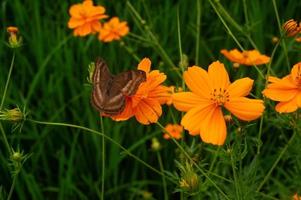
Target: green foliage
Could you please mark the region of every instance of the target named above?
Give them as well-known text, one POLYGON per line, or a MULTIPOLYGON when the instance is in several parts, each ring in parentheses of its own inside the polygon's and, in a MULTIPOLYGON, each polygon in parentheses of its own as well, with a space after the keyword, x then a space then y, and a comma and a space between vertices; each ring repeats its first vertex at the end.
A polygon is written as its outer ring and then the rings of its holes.
MULTIPOLYGON (((185 138, 179 142, 186 154, 172 141, 163 140, 161 128, 156 124, 144 126, 133 119, 123 122, 115 122, 108 118, 103 119, 104 133, 118 144, 106 139, 105 158, 102 153, 103 143, 100 135, 92 131, 66 126, 56 126, 41 124, 26 120, 18 131, 13 131, 11 123, 2 121, 1 126, 5 132, 10 148, 6 147, 5 138, 0 135, 0 199, 100 199, 104 194, 104 199, 191 199, 290 199, 293 194, 301 191, 301 157, 300 112, 289 115, 281 115, 274 110, 275 103, 265 99, 266 110, 261 123, 260 119, 250 123, 235 121, 228 126, 228 136, 224 146, 218 147, 204 143, 197 137, 193 138, 185 132, 185 138), (199 190, 194 197, 186 196, 187 190, 180 190, 179 176, 185 174, 186 167, 199 175, 199 190), (10 158, 12 149, 22 149, 25 157, 12 166, 10 158), (151 141, 154 136, 158 138, 162 148, 157 152, 151 151, 151 141), (104 189, 106 193, 102 194, 102 164, 105 160, 104 189), (158 152, 162 158, 163 170, 158 161, 158 152), (197 166, 187 159, 187 155, 192 159, 197 166), (120 148, 119 143, 126 149, 120 148), (162 175, 166 182, 165 186, 162 175)), ((108 14, 128 21, 132 33, 121 42, 102 43, 94 36, 80 38, 72 36, 72 31, 67 28, 69 6, 80 1, 12 0, 1 0, 0 5, 0 64, 0 95, 4 92, 13 54, 16 54, 14 66, 3 107, 0 111, 18 106, 26 108, 27 119, 49 122, 59 122, 77 125, 100 131, 100 117, 90 104, 91 87, 87 85, 88 67, 99 55, 107 61, 111 71, 116 74, 131 69, 135 69, 140 59, 144 57, 151 57, 153 69, 159 69, 168 76, 167 85, 182 86, 181 69, 196 64, 205 68, 213 61, 218 59, 225 64, 232 80, 247 76, 255 80, 255 87, 251 95, 262 98, 261 92, 265 85, 265 80, 261 78, 254 67, 241 67, 237 69, 218 52, 224 48, 229 49, 236 48, 240 45, 246 49, 256 48, 267 55, 271 55, 276 45, 271 42, 273 36, 281 38, 280 25, 290 18, 301 19, 300 13, 301 3, 294 0, 281 1, 241 0, 203 0, 191 1, 181 0, 149 1, 143 0, 127 2, 115 0, 94 2, 105 6, 108 14), (8 38, 5 28, 12 25, 17 26, 22 37, 22 46, 13 50, 6 45, 8 38)), ((293 64, 300 61, 300 45, 291 38, 284 38, 276 50, 271 64, 271 74, 280 77, 288 74, 293 64)), ((159 122, 164 125, 173 122, 179 123, 182 115, 173 108, 165 106, 159 122)), ((259 70, 265 74, 267 66, 260 66, 259 70)))

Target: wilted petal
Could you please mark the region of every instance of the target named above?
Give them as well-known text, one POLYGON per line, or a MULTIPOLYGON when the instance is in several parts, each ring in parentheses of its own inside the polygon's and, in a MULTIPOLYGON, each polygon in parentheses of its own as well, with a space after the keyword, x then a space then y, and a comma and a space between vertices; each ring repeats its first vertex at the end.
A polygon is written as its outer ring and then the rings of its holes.
POLYGON ((238 118, 242 120, 248 121, 256 119, 261 116, 265 108, 262 100, 252 99, 251 99, 244 97, 237 97, 235 98, 230 98, 230 101, 225 103, 225 108, 226 108, 234 115, 238 118))
POLYGON ((247 96, 250 92, 252 90, 252 86, 254 81, 252 79, 248 78, 244 78, 237 80, 230 85, 228 89, 229 95, 232 97, 238 97, 247 96))

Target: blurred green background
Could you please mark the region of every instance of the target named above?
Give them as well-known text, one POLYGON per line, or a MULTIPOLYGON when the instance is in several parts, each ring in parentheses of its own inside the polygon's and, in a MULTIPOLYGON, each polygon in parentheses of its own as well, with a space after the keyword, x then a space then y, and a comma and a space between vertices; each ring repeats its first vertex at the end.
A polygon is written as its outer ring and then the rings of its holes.
MULTIPOLYGON (((167 62, 158 46, 162 47, 176 67, 180 61, 179 42, 179 27, 182 52, 188 57, 190 65, 197 64, 205 68, 213 61, 218 59, 225 63, 232 80, 245 76, 249 76, 256 80, 254 94, 261 98, 260 92, 264 86, 264 82, 253 67, 244 67, 234 70, 231 63, 218 52, 223 48, 230 49, 238 47, 217 15, 213 5, 220 12, 222 8, 238 23, 241 33, 224 14, 222 18, 245 49, 252 49, 251 38, 260 52, 270 56, 275 45, 271 42, 273 36, 281 38, 275 8, 276 3, 281 24, 292 18, 300 20, 301 2, 294 0, 278 1, 244 0, 219 0, 220 4, 207 0, 143 0, 129 1, 145 21, 147 26, 157 39, 158 43, 149 39, 144 27, 133 15, 125 0, 95 1, 93 3, 106 6, 108 16, 116 16, 128 22, 132 34, 124 38, 123 42, 101 43, 94 35, 82 38, 72 36, 72 31, 66 27, 69 17, 68 10, 71 5, 82 1, 10 0, 1 0, 0 5, 0 92, 2 96, 13 52, 5 43, 8 37, 6 26, 17 26, 23 39, 23 46, 16 50, 15 63, 5 102, 4 108, 12 108, 18 105, 21 109, 25 106, 30 118, 43 121, 72 123, 100 131, 99 114, 90 106, 90 96, 91 88, 87 85, 88 65, 99 56, 106 60, 112 72, 116 73, 135 68, 142 57, 150 57, 153 69, 159 69, 168 75, 166 85, 181 86, 181 80, 167 62), (197 23, 197 11, 199 7, 200 27, 197 23)), ((13 148, 32 154, 25 163, 17 179, 12 199, 99 199, 101 191, 101 137, 77 129, 39 125, 29 122, 25 122, 21 131, 12 131, 12 123, 2 122, 8 139, 13 148)), ((301 192, 301 159, 300 155, 301 143, 300 135, 289 148, 260 193, 254 192, 292 134, 288 124, 289 117, 276 115, 270 108, 265 117, 263 128, 261 153, 256 155, 257 137, 260 119, 249 126, 242 125, 248 134, 241 137, 241 145, 233 144, 237 136, 236 127, 229 127, 227 143, 222 148, 202 143, 198 137, 193 138, 186 135, 185 141, 188 147, 193 141, 200 145, 199 165, 207 170, 214 159, 213 171, 228 180, 223 180, 213 176, 212 178, 230 199, 236 199, 230 158, 226 152, 231 147, 243 154, 237 165, 237 174, 242 194, 241 199, 288 199, 295 192, 301 192)), ((116 146, 106 141, 105 199, 143 199, 143 191, 152 192, 152 199, 163 199, 163 189, 161 177, 124 153, 116 146)), ((160 153, 163 159, 164 168, 168 171, 175 172, 176 146, 170 141, 163 140, 161 130, 157 125, 143 126, 134 119, 123 122, 116 122, 106 118, 104 122, 105 133, 158 170, 158 154, 150 150, 151 138, 157 136, 163 147, 160 153)), ((300 52, 301 44, 295 43, 293 39, 284 39, 277 50, 272 63, 272 73, 280 77, 287 74, 291 66, 300 60, 300 52)), ((0 175, 1 195, 4 200, 11 187, 12 180, 9 156, 1 139, 0 148, 0 175)), ((200 176, 201 199, 225 199, 210 183, 200 176)), ((181 114, 171 107, 164 106, 164 113, 160 119, 162 125, 173 122, 172 113, 179 124, 181 114)), ((187 198, 180 192, 174 192, 177 185, 167 180, 169 199, 187 198)), ((265 66, 260 67, 265 73, 265 66)))

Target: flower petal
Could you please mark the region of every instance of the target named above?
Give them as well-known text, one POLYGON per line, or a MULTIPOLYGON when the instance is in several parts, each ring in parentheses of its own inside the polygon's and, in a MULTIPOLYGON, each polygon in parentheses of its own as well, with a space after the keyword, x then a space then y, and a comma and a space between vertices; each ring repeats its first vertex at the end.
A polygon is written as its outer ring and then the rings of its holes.
POLYGON ((213 110, 214 109, 214 105, 210 104, 204 104, 197 107, 190 109, 183 117, 181 121, 181 124, 184 128, 185 129, 189 131, 189 134, 194 135, 199 135, 200 133, 200 128, 204 118, 206 117, 207 113, 213 110))
POLYGON ((216 145, 223 145, 225 141, 227 133, 226 124, 220 107, 215 107, 211 111, 207 113, 203 113, 205 117, 203 121, 202 122, 200 132, 201 138, 204 142, 209 143, 216 145))
POLYGON ((296 97, 291 100, 286 102, 281 102, 276 105, 275 110, 280 113, 288 113, 295 112, 298 108, 297 102, 297 98, 296 97))
POLYGON ((226 108, 233 114, 238 118, 242 120, 248 121, 253 120, 261 116, 263 112, 265 107, 264 108, 263 102, 262 100, 252 99, 251 99, 244 97, 238 97, 234 98, 230 98, 230 101, 225 103, 225 108, 226 108))
POLYGON ((204 101, 204 99, 203 99, 197 95, 191 92, 182 92, 178 93, 174 93, 172 96, 172 100, 173 104, 177 110, 186 112, 187 111, 191 109, 200 105, 201 104, 203 104, 209 101, 204 101))
POLYGON ((250 92, 252 88, 253 83, 254 81, 252 79, 248 78, 242 78, 237 80, 230 85, 228 89, 229 95, 233 97, 238 97, 247 96, 250 92))
POLYGON ((186 84, 191 91, 200 96, 204 98, 208 98, 209 95, 212 90, 212 87, 210 82, 209 79, 208 73, 203 69, 197 66, 191 66, 193 67, 189 67, 187 71, 184 72, 184 79, 186 84))
POLYGON ((295 64, 292 69, 291 72, 291 76, 293 80, 297 83, 301 80, 299 80, 301 76, 301 62, 300 62, 296 64, 295 64))
POLYGON ((124 121, 130 118, 134 115, 132 107, 131 99, 129 98, 127 98, 126 101, 126 105, 124 109, 120 114, 113 116, 111 116, 112 119, 116 121, 124 121))
POLYGON ((210 64, 208 68, 208 72, 209 78, 212 84, 213 88, 218 88, 227 89, 230 84, 229 77, 224 65, 225 64, 218 62, 220 61, 216 61, 211 64, 210 64))
POLYGON ((138 65, 138 70, 142 70, 146 72, 147 73, 149 73, 151 66, 151 60, 148 58, 143 58, 139 64, 138 65))
POLYGON ((142 124, 146 125, 148 124, 157 122, 158 118, 160 117, 162 113, 162 109, 161 106, 158 101, 150 99, 144 99, 140 101, 136 108, 135 116, 137 120, 138 121, 142 124))

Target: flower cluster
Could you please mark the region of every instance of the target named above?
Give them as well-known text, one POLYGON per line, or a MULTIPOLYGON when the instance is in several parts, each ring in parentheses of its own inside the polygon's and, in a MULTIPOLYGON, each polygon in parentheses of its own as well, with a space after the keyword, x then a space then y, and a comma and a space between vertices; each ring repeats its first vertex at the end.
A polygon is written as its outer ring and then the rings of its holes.
POLYGON ((101 20, 108 18, 108 15, 105 14, 106 9, 102 6, 97 6, 93 5, 93 0, 85 0, 81 3, 70 6, 69 13, 71 17, 68 23, 69 28, 74 30, 73 34, 76 36, 86 36, 92 34, 99 33, 98 39, 104 42, 110 42, 114 40, 120 40, 124 36, 128 34, 129 30, 128 25, 127 27, 127 22, 120 22, 119 17, 113 17, 107 22, 102 23, 101 20))

